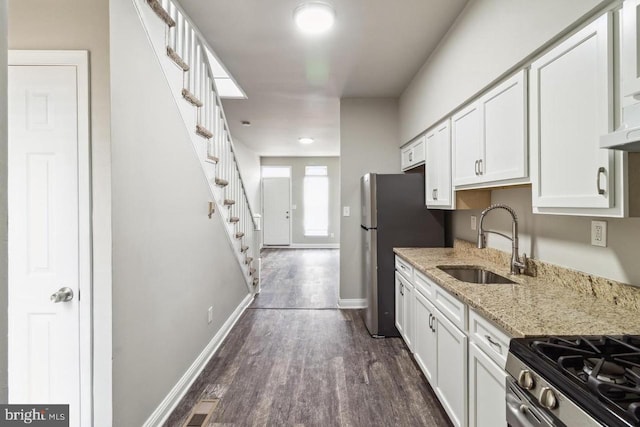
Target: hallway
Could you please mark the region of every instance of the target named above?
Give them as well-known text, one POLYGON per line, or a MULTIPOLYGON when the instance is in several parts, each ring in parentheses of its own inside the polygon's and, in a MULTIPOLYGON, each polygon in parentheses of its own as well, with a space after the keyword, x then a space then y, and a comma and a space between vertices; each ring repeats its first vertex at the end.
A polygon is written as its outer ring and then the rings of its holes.
POLYGON ((212 399, 217 403, 208 425, 231 425, 364 426, 449 426, 449 421, 400 338, 372 339, 367 332, 358 310, 337 310, 338 272, 338 250, 263 250, 263 273, 262 292, 241 318, 165 425, 171 427, 184 425, 197 399, 212 399))

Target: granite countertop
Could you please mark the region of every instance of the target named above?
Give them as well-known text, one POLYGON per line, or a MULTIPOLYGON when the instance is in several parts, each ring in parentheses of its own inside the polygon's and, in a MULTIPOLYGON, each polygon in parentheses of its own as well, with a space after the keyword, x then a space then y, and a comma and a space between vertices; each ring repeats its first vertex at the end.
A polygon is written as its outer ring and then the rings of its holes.
MULTIPOLYGON (((612 298, 599 297, 597 291, 590 295, 562 284, 548 276, 536 277, 509 274, 508 261, 499 263, 489 257, 480 256, 479 251, 457 246, 454 248, 395 248, 394 252, 428 277, 482 315, 503 329, 513 337, 562 335, 640 334, 640 311, 632 307, 616 304, 616 295, 612 298), (473 265, 482 267, 504 276, 518 283, 514 284, 472 284, 459 281, 436 267, 440 265, 473 265)), ((628 285, 629 289, 623 288, 626 295, 640 295, 640 289, 628 285)), ((570 283, 572 277, 585 274, 568 270, 555 276, 567 275, 570 283)))

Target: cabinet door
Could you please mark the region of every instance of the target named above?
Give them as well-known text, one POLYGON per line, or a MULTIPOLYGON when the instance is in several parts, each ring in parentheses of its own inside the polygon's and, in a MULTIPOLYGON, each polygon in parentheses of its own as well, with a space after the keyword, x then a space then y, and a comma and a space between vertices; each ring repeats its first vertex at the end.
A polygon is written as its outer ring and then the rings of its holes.
POLYGON ((613 202, 614 166, 613 152, 599 148, 599 137, 611 131, 613 104, 612 92, 613 63, 612 56, 611 15, 607 13, 578 32, 532 64, 530 73, 531 95, 531 107, 532 203, 534 207, 594 208, 610 208, 613 202))
POLYGON ((427 190, 426 198, 428 207, 451 209, 455 209, 455 199, 452 185, 451 162, 451 143, 450 122, 448 119, 443 122, 438 124, 427 136, 426 186, 427 190))
POLYGON ((484 150, 479 167, 481 182, 526 178, 528 174, 528 166, 526 124, 526 75, 524 70, 505 81, 491 91, 480 100, 483 120, 484 150))
POLYGON ((403 289, 403 319, 404 317, 403 325, 405 342, 411 351, 414 352, 414 326, 415 322, 414 315, 414 288, 410 283, 406 283, 403 289))
POLYGON ((413 151, 412 164, 417 165, 425 162, 425 140, 424 136, 421 136, 418 141, 413 144, 413 151))
POLYGON ((481 127, 481 113, 478 102, 473 103, 452 117, 452 139, 454 162, 454 186, 472 184, 478 182, 479 178, 478 168, 480 157, 480 148, 482 140, 481 127))
POLYGON ((404 303, 403 299, 404 293, 404 282, 397 272, 395 274, 395 324, 398 331, 404 339, 404 303))
POLYGON ((413 158, 413 150, 412 146, 408 146, 408 147, 401 149, 401 168, 403 171, 411 167, 413 158))
POLYGON ((414 325, 415 329, 414 338, 414 357, 428 381, 435 388, 437 383, 436 370, 436 361, 437 356, 436 347, 436 336, 432 328, 435 310, 434 306, 422 295, 418 291, 414 291, 414 325))
POLYGON ((640 101, 640 56, 638 50, 640 46, 638 42, 640 38, 640 30, 638 17, 640 13, 640 0, 627 0, 623 2, 622 17, 622 42, 621 40, 622 53, 621 63, 622 69, 622 93, 626 101, 633 103, 640 101))
POLYGON ((434 325, 436 330, 437 366, 437 383, 436 392, 446 412, 455 426, 467 426, 467 336, 441 314, 438 311, 434 325))
POLYGON ((505 401, 506 397, 505 384, 507 375, 505 371, 496 364, 474 344, 470 343, 469 348, 469 427, 489 427, 506 426, 506 410, 505 401))

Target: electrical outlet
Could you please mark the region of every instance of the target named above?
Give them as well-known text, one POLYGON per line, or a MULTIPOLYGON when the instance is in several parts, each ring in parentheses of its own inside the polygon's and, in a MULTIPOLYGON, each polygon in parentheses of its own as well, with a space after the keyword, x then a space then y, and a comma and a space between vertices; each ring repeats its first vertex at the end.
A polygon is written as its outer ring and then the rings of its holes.
POLYGON ((345 217, 349 217, 350 215, 350 207, 348 206, 344 206, 343 209, 343 216, 345 217))
POLYGON ((476 230, 477 228, 477 217, 474 215, 472 215, 471 218, 471 230, 476 230))
POLYGON ((213 317, 213 306, 210 306, 208 309, 208 324, 212 323, 213 317))
POLYGON ((595 246, 606 247, 607 245, 607 221, 591 221, 591 245, 595 246))

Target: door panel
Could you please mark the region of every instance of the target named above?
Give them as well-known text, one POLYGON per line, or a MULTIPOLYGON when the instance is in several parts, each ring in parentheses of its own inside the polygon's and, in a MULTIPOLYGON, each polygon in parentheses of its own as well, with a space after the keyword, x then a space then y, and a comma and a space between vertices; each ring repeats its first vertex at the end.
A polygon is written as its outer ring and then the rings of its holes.
POLYGON ((263 229, 265 245, 290 245, 291 241, 291 236, 290 229, 291 225, 290 190, 290 178, 279 177, 277 178, 263 178, 263 217, 264 225, 263 229))
POLYGON ((532 64, 530 77, 532 98, 531 119, 532 193, 534 207, 595 208, 610 208, 614 201, 614 159, 612 150, 600 149, 600 136, 609 132, 612 126, 612 112, 609 107, 612 103, 612 44, 610 15, 606 14, 577 33, 532 64))
POLYGON ((79 426, 80 404, 80 365, 79 276, 78 113, 76 68, 72 66, 9 66, 9 145, 8 149, 9 251, 9 400, 13 403, 69 403, 71 426, 79 426), (49 297, 61 287, 69 287, 75 295, 69 302, 53 303, 49 297))
POLYGON ((491 427, 506 426, 506 407, 505 403, 506 395, 506 379, 508 374, 496 364, 478 347, 473 343, 469 343, 469 427, 491 427))
POLYGON ((436 347, 436 337, 434 332, 431 328, 433 321, 433 315, 435 312, 435 308, 426 298, 416 291, 414 294, 415 298, 414 305, 415 316, 414 317, 414 326, 415 330, 414 339, 414 357, 428 380, 433 387, 437 386, 436 367, 437 356, 436 347))
POLYGON ((476 102, 457 114, 452 119, 452 134, 454 153, 454 164, 455 168, 454 173, 455 178, 453 183, 457 186, 476 183, 478 180, 478 162, 481 157, 480 151, 482 142, 481 123, 481 112, 478 107, 478 103, 476 102))

